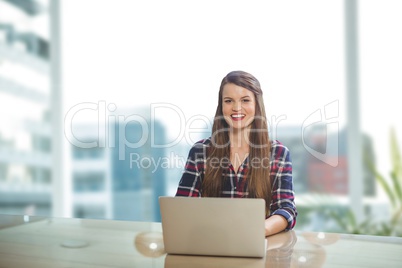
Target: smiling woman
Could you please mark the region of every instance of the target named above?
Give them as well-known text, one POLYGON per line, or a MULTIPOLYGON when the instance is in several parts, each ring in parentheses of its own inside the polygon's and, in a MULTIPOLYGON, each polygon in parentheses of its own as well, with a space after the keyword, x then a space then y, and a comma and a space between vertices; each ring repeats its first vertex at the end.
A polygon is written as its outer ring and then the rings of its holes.
POLYGON ((210 197, 255 198, 264 199, 266 204, 266 236, 285 230, 291 230, 295 225, 297 213, 294 200, 292 173, 292 167, 289 150, 277 140, 271 141, 268 134, 268 128, 260 83, 253 75, 243 71, 232 71, 223 78, 220 86, 218 103, 211 136, 194 144, 190 152, 185 168, 175 196, 210 197))

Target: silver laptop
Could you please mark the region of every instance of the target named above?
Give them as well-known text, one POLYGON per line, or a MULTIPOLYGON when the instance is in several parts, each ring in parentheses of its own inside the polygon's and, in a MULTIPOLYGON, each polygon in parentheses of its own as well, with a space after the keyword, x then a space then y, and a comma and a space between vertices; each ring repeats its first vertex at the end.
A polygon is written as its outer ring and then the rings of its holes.
POLYGON ((264 223, 265 219, 265 200, 261 199, 235 198, 203 198, 181 197, 166 197, 159 197, 164 244, 166 253, 171 254, 199 255, 218 256, 247 257, 264 257, 266 250, 265 227, 264 223))

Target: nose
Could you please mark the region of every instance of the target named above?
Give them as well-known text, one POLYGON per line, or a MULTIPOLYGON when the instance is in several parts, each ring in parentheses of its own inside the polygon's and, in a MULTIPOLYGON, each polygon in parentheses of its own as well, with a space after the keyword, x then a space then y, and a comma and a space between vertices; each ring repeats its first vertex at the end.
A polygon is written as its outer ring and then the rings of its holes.
POLYGON ((241 109, 241 103, 239 102, 234 102, 232 108, 233 111, 240 111, 241 109))

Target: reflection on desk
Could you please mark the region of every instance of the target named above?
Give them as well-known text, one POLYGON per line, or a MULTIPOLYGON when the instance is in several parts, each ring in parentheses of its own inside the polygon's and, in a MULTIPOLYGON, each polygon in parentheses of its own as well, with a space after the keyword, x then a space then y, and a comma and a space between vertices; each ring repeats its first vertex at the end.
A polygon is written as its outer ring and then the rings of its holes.
POLYGON ((165 254, 163 240, 163 236, 161 232, 143 232, 136 235, 134 244, 136 249, 143 255, 146 257, 159 257, 165 254))
POLYGON ((266 258, 246 258, 224 257, 194 256, 172 255, 170 254, 166 255, 165 262, 165 268, 196 268, 200 267, 205 268, 214 267, 229 268, 239 268, 248 267, 252 268, 275 267, 290 267, 293 248, 297 240, 297 237, 294 231, 288 231, 290 232, 285 232, 272 236, 268 238, 266 258))
POLYGON ((225 257, 203 256, 195 256, 177 255, 167 254, 165 258, 165 268, 217 268, 215 267, 224 268, 245 268, 243 267, 252 268, 265 268, 265 258, 253 258, 241 257, 237 258, 233 257, 225 257))
POLYGON ((401 267, 402 259, 402 238, 394 237, 380 237, 372 236, 290 231, 268 237, 268 246, 265 258, 240 258, 196 256, 166 255, 163 248, 162 230, 160 223, 79 219, 45 218, 22 216, 14 216, 0 215, 0 267, 135 267, 309 267, 401 267))

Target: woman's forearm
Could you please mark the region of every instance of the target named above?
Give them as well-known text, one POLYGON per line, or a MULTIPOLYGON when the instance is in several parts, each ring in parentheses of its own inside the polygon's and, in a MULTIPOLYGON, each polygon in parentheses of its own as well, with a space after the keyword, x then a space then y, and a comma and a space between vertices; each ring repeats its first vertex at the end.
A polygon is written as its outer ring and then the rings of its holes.
POLYGON ((265 236, 269 236, 280 232, 284 230, 287 227, 288 223, 285 218, 279 215, 273 215, 265 220, 265 236))

